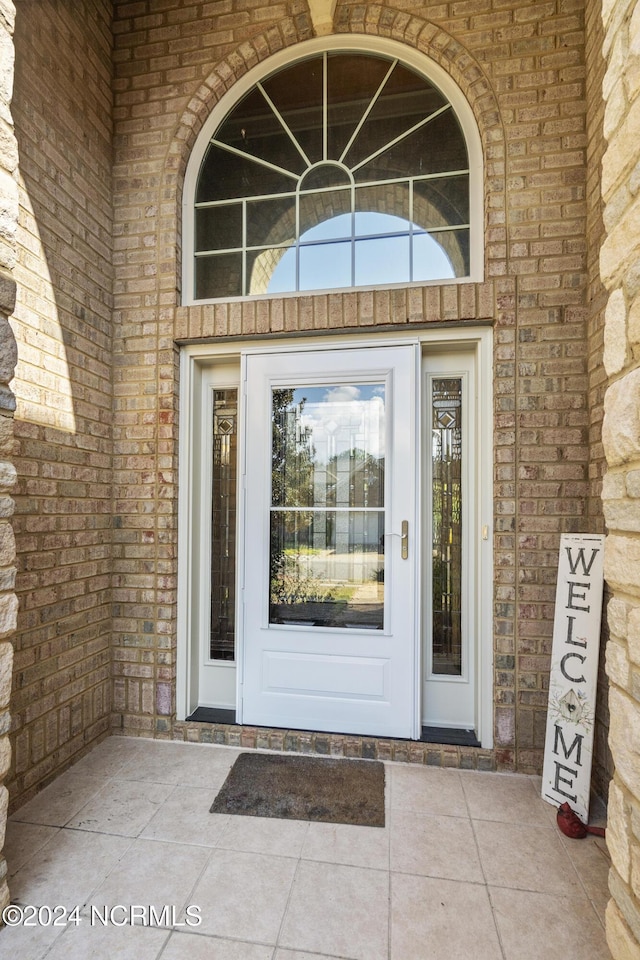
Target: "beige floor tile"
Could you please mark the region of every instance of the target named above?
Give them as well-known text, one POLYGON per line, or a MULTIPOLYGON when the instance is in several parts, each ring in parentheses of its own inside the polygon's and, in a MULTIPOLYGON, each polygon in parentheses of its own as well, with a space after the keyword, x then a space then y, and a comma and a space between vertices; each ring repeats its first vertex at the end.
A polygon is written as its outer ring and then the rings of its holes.
POLYGON ((471 823, 468 819, 437 816, 426 816, 410 811, 393 811, 391 826, 391 871, 482 883, 483 875, 471 823))
POLYGON ((227 850, 215 849, 204 873, 191 896, 192 903, 201 907, 202 923, 198 929, 199 933, 268 944, 275 944, 288 899, 297 863, 295 859, 227 850))
POLYGON ((582 895, 583 891, 576 873, 554 828, 550 827, 480 821, 473 821, 482 864, 487 882, 494 885, 564 895, 582 895))
POLYGON ((245 942, 233 941, 189 933, 181 933, 173 932, 161 960, 272 960, 274 947, 245 942))
POLYGON ((191 751, 199 749, 202 745, 187 744, 179 742, 154 740, 145 742, 141 751, 129 759, 119 771, 118 779, 156 782, 176 785, 180 782, 177 772, 178 767, 184 763, 191 751))
POLYGON ((298 858, 310 825, 306 821, 236 815, 232 815, 227 818, 227 825, 218 844, 220 848, 298 858))
POLYGON ((529 777, 488 773, 463 772, 461 776, 461 781, 469 809, 470 816, 474 819, 490 820, 510 823, 541 824, 547 825, 554 813, 536 791, 534 783, 529 777))
POLYGON ((138 738, 114 736, 110 736, 99 744, 89 753, 73 765, 71 769, 74 772, 109 778, 116 776, 123 767, 139 753, 144 750, 145 741, 138 738))
POLYGON ((71 769, 63 774, 30 801, 16 811, 12 816, 12 820, 55 826, 65 826, 83 806, 95 796, 108 782, 107 777, 97 777, 71 769))
POLYGON ((17 926, 15 927, 4 927, 0 929, 0 957, 10 960, 43 960, 51 946, 62 936, 65 931, 63 927, 41 926, 31 927, 17 926))
POLYGON ((608 878, 611 862, 604 838, 589 836, 581 840, 572 840, 560 835, 561 842, 576 870, 580 881, 588 897, 591 901, 602 924, 605 924, 605 910, 610 897, 608 882, 608 878))
POLYGON ((435 815, 443 815, 464 817, 469 815, 458 771, 396 764, 387 767, 391 774, 391 809, 405 809, 435 815))
POLYGON ((275 955, 274 960, 342 960, 342 958, 334 957, 324 953, 320 955, 316 953, 312 954, 305 952, 293 951, 286 949, 277 949, 275 955))
POLYGON ((61 904, 71 908, 85 903, 97 886, 101 883, 124 855, 132 842, 128 838, 68 830, 61 830, 37 855, 29 860, 16 874, 11 882, 11 895, 13 900, 24 904, 45 905, 52 907, 61 904))
POLYGON ((358 960, 388 960, 388 872, 349 866, 302 861, 297 872, 279 941, 280 946, 302 951, 333 955, 358 960))
POLYGON ((158 928, 122 926, 103 926, 91 924, 87 917, 80 925, 69 927, 55 943, 51 951, 47 956, 47 960, 157 960, 170 932, 158 928))
POLYGON ((567 855, 573 863, 588 896, 593 899, 598 894, 608 893, 608 875, 611 862, 604 838, 597 838, 591 835, 579 840, 574 840, 566 837, 559 833, 560 841, 567 855))
POLYGON ((38 851, 58 833, 60 828, 17 821, 10 819, 7 823, 4 848, 2 852, 7 862, 9 877, 14 874, 38 851))
POLYGON ((207 863, 210 853, 209 848, 139 839, 132 844, 126 853, 104 881, 93 893, 90 903, 97 906, 134 905, 153 905, 160 913, 164 906, 175 907, 175 916, 178 917, 207 863))
POLYGON ((608 903, 610 899, 610 894, 608 890, 595 890, 590 897, 592 905, 604 929, 606 923, 605 916, 608 903))
POLYGON ((186 902, 200 907, 203 922, 198 928, 90 927, 90 909, 84 906, 80 928, 10 928, 0 931, 0 955, 35 960, 171 960, 390 960, 409 960, 498 960, 502 957, 484 875, 488 878, 507 960, 604 959, 603 912, 608 899, 606 846, 601 839, 569 840, 557 832, 554 808, 539 800, 536 779, 390 764, 386 766, 387 826, 382 829, 209 814, 212 801, 240 750, 110 737, 9 820, 6 845, 14 900, 39 905, 130 904, 174 907, 180 922, 186 902))
POLYGON ((156 741, 135 757, 119 771, 118 778, 123 780, 144 781, 207 788, 212 789, 211 804, 240 751, 235 749, 199 744, 191 744, 156 741))
POLYGON ((538 960, 542 956, 547 960, 605 960, 610 956, 606 943, 604 931, 589 901, 584 898, 576 898, 506 889, 491 888, 490 894, 505 953, 505 960, 538 960))
POLYGON ((393 874, 391 882, 391 960, 503 960, 487 891, 484 886, 439 879, 393 874))
POLYGON ((70 819, 68 826, 76 829, 134 837, 142 831, 173 790, 168 784, 114 780, 107 782, 106 786, 78 811, 76 815, 70 819))
POLYGON ((174 789, 142 832, 140 837, 212 847, 217 845, 229 821, 229 816, 209 813, 212 800, 212 791, 208 789, 179 786, 174 789))
POLYGON ((328 823, 310 823, 302 850, 302 859, 326 862, 385 870, 389 868, 390 829, 328 823))

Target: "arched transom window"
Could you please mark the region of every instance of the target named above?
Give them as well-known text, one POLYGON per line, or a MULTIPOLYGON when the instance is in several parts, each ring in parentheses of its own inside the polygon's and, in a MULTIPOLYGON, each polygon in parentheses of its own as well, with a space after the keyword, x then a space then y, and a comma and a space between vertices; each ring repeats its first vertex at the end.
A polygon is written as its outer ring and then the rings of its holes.
POLYGON ((289 64, 255 83, 217 125, 203 152, 195 184, 192 288, 187 297, 197 300, 289 292, 422 282, 471 276, 470 167, 466 140, 455 109, 437 86, 419 72, 399 60, 377 53, 338 50, 323 52, 289 64))

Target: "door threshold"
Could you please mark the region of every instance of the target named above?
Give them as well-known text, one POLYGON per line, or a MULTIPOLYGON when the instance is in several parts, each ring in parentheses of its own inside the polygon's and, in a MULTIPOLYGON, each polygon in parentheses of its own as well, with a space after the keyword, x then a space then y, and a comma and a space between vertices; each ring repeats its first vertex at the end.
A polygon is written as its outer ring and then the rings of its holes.
POLYGON ((231 725, 236 725, 236 710, 229 709, 204 707, 198 706, 191 715, 186 718, 186 721, 205 723, 219 723, 231 725))
MULTIPOLYGON (((429 726, 422 726, 419 742, 435 744, 458 746, 475 747, 479 748, 481 744, 477 739, 473 730, 468 730, 461 728, 448 728, 429 726)), ((236 710, 219 708, 197 707, 191 715, 185 719, 190 722, 231 725, 236 726, 236 710)), ((334 731, 336 735, 349 736, 349 734, 342 734, 338 731, 334 731)), ((379 739, 403 739, 401 738, 375 738, 379 739)), ((312 733, 313 731, 301 731, 312 733)))
POLYGON ((461 746, 480 747, 481 745, 477 739, 474 730, 469 730, 461 728, 447 728, 431 726, 421 726, 420 742, 461 746))

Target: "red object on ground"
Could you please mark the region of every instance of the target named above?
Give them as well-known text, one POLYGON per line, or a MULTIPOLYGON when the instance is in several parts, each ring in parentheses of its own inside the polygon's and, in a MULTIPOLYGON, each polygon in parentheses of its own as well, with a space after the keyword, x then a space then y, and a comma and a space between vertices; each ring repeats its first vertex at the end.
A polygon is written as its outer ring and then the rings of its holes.
POLYGON ((567 801, 560 805, 557 814, 557 824, 562 833, 568 837, 574 839, 581 839, 590 834, 603 837, 605 836, 605 832, 604 828, 585 825, 575 813, 567 801))

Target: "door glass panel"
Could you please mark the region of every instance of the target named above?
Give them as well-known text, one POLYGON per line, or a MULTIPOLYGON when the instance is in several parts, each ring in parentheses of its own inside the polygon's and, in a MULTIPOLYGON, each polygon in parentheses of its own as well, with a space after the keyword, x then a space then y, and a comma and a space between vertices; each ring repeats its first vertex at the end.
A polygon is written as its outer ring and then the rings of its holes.
POLYGON ((285 68, 264 81, 262 85, 296 140, 306 153, 311 163, 321 161, 323 152, 323 57, 320 55, 285 68))
POLYGON ((211 660, 234 661, 235 617, 235 542, 236 520, 237 414, 237 389, 214 390, 213 433, 212 533, 211 584, 211 626, 209 655, 211 660))
POLYGON ((462 574, 462 471, 462 379, 458 378, 433 379, 432 384, 432 587, 433 614, 432 674, 462 676, 461 586, 462 574))
POLYGON ((383 510, 361 511, 343 509, 298 511, 273 510, 271 519, 270 623, 343 628, 365 628, 379 630, 383 629, 384 571, 384 514, 383 510))
POLYGON ((299 290, 325 289, 329 287, 339 287, 351 285, 351 243, 336 242, 313 244, 300 247, 299 254, 299 290))
POLYGON ((381 272, 384 272, 386 282, 393 283, 406 283, 410 281, 410 236, 391 236, 383 238, 355 241, 355 269, 356 285, 364 285, 375 284, 381 272))
POLYGON ((247 247, 293 243, 296 235, 296 205, 295 196, 247 202, 247 247))
POLYGON ((385 384, 378 383, 299 387, 273 390, 272 405, 272 491, 270 557, 270 622, 340 627, 383 629, 384 561, 385 384))
POLYGON ((195 280, 196 298, 202 299, 225 296, 240 296, 242 292, 242 253, 223 253, 210 256, 196 258, 196 269, 195 280))
POLYGON ((444 241, 450 249, 452 242, 451 233, 437 235, 438 240, 426 233, 421 233, 413 236, 413 249, 412 280, 417 281, 429 280, 439 277, 454 277, 455 273, 450 260, 445 250, 439 241, 444 241))
POLYGON ((222 204, 214 207, 207 207, 196 209, 196 251, 206 251, 232 247, 241 248, 243 243, 242 228, 242 204, 222 204))
POLYGON ((302 174, 306 165, 301 155, 283 127, 280 121, 259 89, 253 88, 236 106, 215 133, 216 140, 263 162, 296 174, 302 174))

